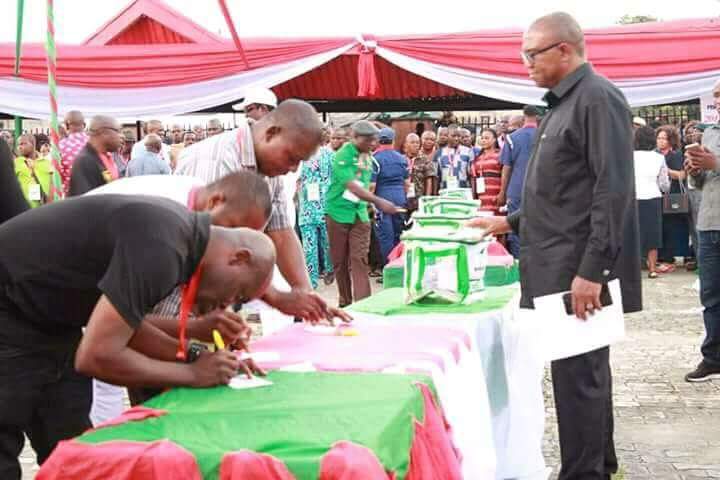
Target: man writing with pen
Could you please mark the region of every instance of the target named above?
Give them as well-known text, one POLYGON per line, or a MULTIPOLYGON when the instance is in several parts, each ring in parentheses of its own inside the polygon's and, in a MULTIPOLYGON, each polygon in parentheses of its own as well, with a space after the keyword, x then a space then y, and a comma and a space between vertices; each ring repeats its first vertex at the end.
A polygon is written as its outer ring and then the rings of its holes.
POLYGON ((186 332, 176 326, 172 337, 146 320, 147 314, 178 285, 183 285, 180 325, 184 325, 191 310, 199 315, 262 296, 270 283, 275 256, 273 243, 259 231, 211 226, 210 214, 187 211, 187 207, 166 199, 137 196, 108 195, 81 197, 56 203, 21 214, 0 226, 0 367, 0 478, 12 480, 22 478, 18 458, 27 435, 42 464, 60 440, 76 436, 91 426, 88 418, 92 396, 91 376, 121 386, 184 386, 205 387, 228 383, 242 368, 236 354, 227 351, 211 352, 189 349, 186 332))

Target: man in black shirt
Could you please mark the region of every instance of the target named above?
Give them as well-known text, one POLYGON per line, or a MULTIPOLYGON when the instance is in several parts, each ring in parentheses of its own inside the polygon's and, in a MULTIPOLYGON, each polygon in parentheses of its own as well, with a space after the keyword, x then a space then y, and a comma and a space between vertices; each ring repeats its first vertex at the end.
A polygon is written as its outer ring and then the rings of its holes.
POLYGON ((19 479, 21 474, 17 459, 27 434, 41 464, 59 441, 82 433, 90 424, 91 382, 87 375, 120 385, 181 385, 202 387, 228 383, 240 367, 235 355, 225 351, 200 355, 195 363, 177 363, 178 341, 142 319, 179 284, 198 284, 193 310, 199 314, 261 296, 269 285, 276 256, 270 239, 257 231, 210 226, 209 214, 188 212, 186 207, 170 200, 141 196, 108 195, 73 198, 24 213, 0 226, 0 352, 0 479, 19 479))
POLYGON ((114 118, 105 116, 96 116, 91 119, 89 131, 89 139, 87 143, 77 156, 72 166, 68 196, 78 196, 118 178, 119 175, 111 154, 118 151, 122 145, 121 125, 114 118))
MULTIPOLYGON (((539 86, 550 89, 544 97, 551 110, 543 120, 527 170, 521 210, 505 219, 498 217, 473 222, 495 234, 513 231, 520 234, 521 307, 532 308, 534 297, 570 290, 575 314, 582 319, 601 307, 600 297, 602 285, 615 278, 620 278, 624 312, 641 310, 639 239, 634 184, 631 112, 622 93, 606 79, 596 74, 585 59, 583 33, 576 21, 566 13, 554 13, 535 21, 524 36, 522 55, 531 78, 539 86)), ((618 469, 613 440, 613 422, 609 347, 551 363, 559 429, 562 464, 560 479, 608 479, 618 469)))

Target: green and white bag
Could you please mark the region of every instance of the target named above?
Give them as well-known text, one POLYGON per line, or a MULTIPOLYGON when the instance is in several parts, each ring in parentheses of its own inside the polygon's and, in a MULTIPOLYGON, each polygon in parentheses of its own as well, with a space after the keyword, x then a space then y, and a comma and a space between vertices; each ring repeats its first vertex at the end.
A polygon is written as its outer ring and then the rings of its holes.
POLYGON ((425 196, 420 198, 417 212, 422 214, 443 215, 453 214, 472 215, 479 211, 480 206, 480 202, 476 200, 467 200, 449 197, 433 197, 425 196))
POLYGON ((401 236, 404 242, 404 274, 403 285, 406 304, 416 303, 429 296, 436 296, 452 303, 472 303, 483 298, 485 268, 487 263, 487 250, 490 240, 482 237, 482 231, 459 228, 455 229, 450 226, 416 226, 401 236))
POLYGON ((466 200, 473 200, 472 189, 468 188, 455 188, 451 189, 450 188, 446 189, 441 189, 439 192, 440 197, 451 198, 456 198, 466 200))

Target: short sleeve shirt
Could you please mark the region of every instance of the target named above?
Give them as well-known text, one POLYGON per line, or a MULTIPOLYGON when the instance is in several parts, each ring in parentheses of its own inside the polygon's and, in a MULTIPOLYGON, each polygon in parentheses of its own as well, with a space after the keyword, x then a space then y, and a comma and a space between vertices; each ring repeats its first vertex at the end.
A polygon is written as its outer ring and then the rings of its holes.
MULTIPOLYGON (((248 170, 260 174, 257 167, 251 131, 248 123, 242 122, 237 130, 231 130, 205 139, 183 149, 180 153, 175 174, 191 176, 198 178, 209 184, 233 172, 248 170)), ((289 210, 282 177, 265 177, 271 193, 272 210, 267 229, 273 231, 291 228, 293 221, 289 216, 289 210)))
POLYGON ((374 160, 370 154, 361 155, 353 143, 347 143, 335 153, 332 168, 332 173, 330 187, 328 192, 327 211, 328 216, 337 223, 352 224, 358 219, 362 222, 369 222, 367 207, 367 202, 361 200, 354 202, 348 199, 346 193, 346 184, 354 180, 359 181, 362 187, 367 189, 370 184, 374 160))
POLYGON ((0 317, 0 343, 15 345, 59 345, 80 337, 80 328, 86 325, 99 298, 104 294, 132 328, 137 328, 145 315, 178 285, 187 282, 205 253, 210 231, 210 218, 208 214, 188 212, 186 207, 166 199, 117 195, 99 195, 69 199, 29 211, 12 219, 0 226, 0 317))
POLYGON ((63 185, 63 192, 67 195, 69 191, 71 171, 76 158, 88 142, 90 136, 85 132, 73 133, 59 141, 59 148, 61 156, 60 171, 61 180, 63 185))
POLYGON ((440 183, 440 188, 466 188, 470 187, 469 177, 468 175, 471 161, 474 157, 473 150, 460 144, 457 148, 445 147, 438 151, 435 159, 438 165, 438 175, 440 183))
POLYGON ((416 197, 430 194, 430 192, 425 192, 425 186, 427 178, 437 177, 437 168, 430 157, 423 154, 421 154, 411 162, 410 171, 410 178, 413 183, 416 197))

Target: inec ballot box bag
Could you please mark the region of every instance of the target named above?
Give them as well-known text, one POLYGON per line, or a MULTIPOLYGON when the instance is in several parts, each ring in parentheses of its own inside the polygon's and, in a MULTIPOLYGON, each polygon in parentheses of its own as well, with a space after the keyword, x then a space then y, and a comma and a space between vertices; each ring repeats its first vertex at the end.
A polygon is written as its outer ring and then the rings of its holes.
POLYGON ((440 215, 457 214, 468 215, 472 215, 479 211, 480 206, 480 202, 476 200, 471 200, 449 197, 442 197, 424 196, 420 198, 417 213, 423 214, 440 215))
POLYGON ((481 299, 484 288, 484 277, 487 260, 487 250, 490 240, 482 237, 483 232, 476 229, 458 228, 457 222, 449 221, 446 226, 437 221, 434 225, 421 226, 417 224, 401 237, 404 243, 404 274, 403 285, 406 304, 416 303, 429 296, 439 297, 452 303, 471 303, 481 299))
POLYGON ((472 190, 469 188, 456 188, 452 189, 441 189, 439 192, 440 197, 451 198, 455 198, 467 200, 473 200, 472 190))

